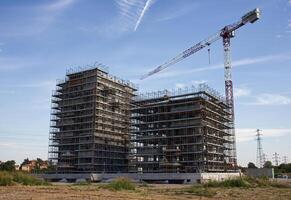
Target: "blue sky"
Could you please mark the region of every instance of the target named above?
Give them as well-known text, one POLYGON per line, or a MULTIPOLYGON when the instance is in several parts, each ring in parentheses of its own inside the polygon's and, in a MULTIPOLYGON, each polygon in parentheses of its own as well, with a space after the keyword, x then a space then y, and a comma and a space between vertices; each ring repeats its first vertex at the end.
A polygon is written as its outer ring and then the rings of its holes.
POLYGON ((233 78, 235 91, 235 106, 238 147, 238 163, 245 166, 249 160, 255 162, 256 152, 255 129, 262 129, 264 151, 270 160, 275 151, 282 157, 287 155, 291 160, 291 92, 290 88, 291 84, 291 0, 268 0, 220 1, 206 0, 202 1, 186 0, 97 0, 26 0, 0 0, 0 7, 0 160, 14 159, 19 163, 25 158, 47 158, 51 92, 54 88, 56 78, 63 78, 67 68, 90 65, 97 61, 109 66, 110 73, 138 84, 141 92, 176 88, 193 85, 204 82, 224 94, 223 57, 222 40, 211 45, 211 64, 209 64, 207 50, 203 50, 158 74, 142 81, 137 79, 143 74, 176 55, 187 48, 215 33, 224 26, 237 21, 242 15, 256 7, 262 9, 262 18, 254 24, 249 24, 239 29, 232 41, 233 78))

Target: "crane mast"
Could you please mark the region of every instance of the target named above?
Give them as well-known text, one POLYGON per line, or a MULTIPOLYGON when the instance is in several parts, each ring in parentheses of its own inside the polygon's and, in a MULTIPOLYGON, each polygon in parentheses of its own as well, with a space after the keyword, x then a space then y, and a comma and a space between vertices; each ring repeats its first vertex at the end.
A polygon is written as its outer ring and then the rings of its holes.
POLYGON ((221 38, 222 38, 223 42, 224 56, 224 68, 225 90, 226 102, 228 106, 230 115, 231 123, 230 135, 228 139, 232 141, 229 147, 226 147, 226 150, 229 151, 227 160, 228 164, 229 162, 235 170, 237 166, 236 153, 235 131, 234 122, 234 106, 233 89, 233 85, 231 71, 232 66, 231 63, 231 52, 230 39, 234 37, 235 30, 243 26, 248 23, 253 23, 260 18, 260 10, 257 8, 243 15, 238 22, 228 25, 224 27, 217 33, 211 36, 189 48, 163 64, 158 66, 158 67, 146 74, 141 77, 142 80, 157 73, 161 71, 194 54, 204 48, 210 45, 221 38))

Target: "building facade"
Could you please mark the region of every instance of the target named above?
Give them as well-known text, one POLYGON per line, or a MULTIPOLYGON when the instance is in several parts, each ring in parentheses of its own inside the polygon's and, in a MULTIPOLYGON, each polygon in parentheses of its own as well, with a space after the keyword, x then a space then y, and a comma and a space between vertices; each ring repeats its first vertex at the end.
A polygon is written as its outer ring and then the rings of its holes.
POLYGON ((61 172, 83 172, 112 173, 127 172, 128 170, 129 135, 132 98, 136 89, 132 83, 117 78, 110 75, 103 69, 96 67, 97 68, 83 69, 79 71, 68 71, 65 80, 58 81, 56 89, 53 93, 52 98, 52 106, 49 145, 49 160, 56 164, 57 170, 61 172))
POLYGON ((138 96, 135 102, 135 106, 132 111, 132 124, 131 139, 132 143, 130 169, 131 172, 147 173, 188 173, 211 172, 222 172, 234 170, 234 166, 230 162, 230 157, 233 155, 231 147, 234 141, 231 140, 231 121, 229 108, 225 102, 225 98, 221 97, 217 92, 205 85, 200 85, 199 88, 189 88, 171 92, 167 91, 150 93, 138 96))

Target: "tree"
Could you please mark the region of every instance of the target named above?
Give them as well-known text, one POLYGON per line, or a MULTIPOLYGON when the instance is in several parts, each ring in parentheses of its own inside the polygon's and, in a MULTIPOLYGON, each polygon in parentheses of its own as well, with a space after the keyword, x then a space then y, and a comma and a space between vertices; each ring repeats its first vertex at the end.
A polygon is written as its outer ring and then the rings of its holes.
POLYGON ((40 167, 43 163, 45 161, 41 160, 43 159, 37 158, 36 163, 36 169, 40 169, 40 167))
POLYGON ((266 161, 263 166, 263 168, 272 168, 272 162, 270 161, 266 161))
POLYGON ((16 164, 14 160, 11 160, 4 162, 0 164, 0 170, 3 171, 14 171, 15 169, 15 164, 16 164))
POLYGON ((24 160, 21 165, 21 166, 27 164, 29 164, 29 159, 27 158, 25 159, 24 160))
POLYGON ((254 163, 250 162, 248 164, 248 168, 257 168, 254 163))

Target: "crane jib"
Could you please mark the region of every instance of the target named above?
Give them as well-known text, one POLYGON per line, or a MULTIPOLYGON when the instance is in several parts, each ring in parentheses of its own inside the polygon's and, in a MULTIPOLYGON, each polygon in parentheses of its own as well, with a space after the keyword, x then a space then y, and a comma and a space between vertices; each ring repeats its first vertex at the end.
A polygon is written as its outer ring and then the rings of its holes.
POLYGON ((225 37, 229 37, 229 38, 234 36, 234 31, 244 25, 248 23, 253 23, 260 18, 260 9, 256 8, 242 17, 239 21, 232 24, 226 26, 220 30, 215 34, 200 42, 195 45, 184 51, 174 58, 163 64, 157 67, 157 68, 143 76, 140 78, 143 79, 157 73, 170 66, 197 52, 205 47, 210 45, 217 40, 222 37, 225 38, 225 37))
POLYGON ((201 45, 201 46, 191 49, 187 50, 183 52, 183 58, 185 58, 200 50, 205 47, 205 45, 201 45))

